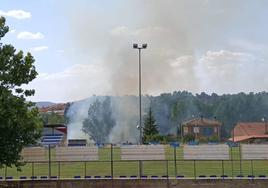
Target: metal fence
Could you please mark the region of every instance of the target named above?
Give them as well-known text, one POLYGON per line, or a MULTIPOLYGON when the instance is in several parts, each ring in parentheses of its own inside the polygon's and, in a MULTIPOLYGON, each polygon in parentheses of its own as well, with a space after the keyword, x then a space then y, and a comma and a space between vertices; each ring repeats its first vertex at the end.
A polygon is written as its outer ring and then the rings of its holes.
POLYGON ((226 160, 185 160, 183 157, 183 147, 178 148, 169 146, 165 146, 165 160, 121 160, 121 148, 113 145, 104 145, 98 149, 98 160, 74 161, 70 160, 66 161, 62 161, 56 160, 56 149, 49 147, 45 149, 46 160, 42 161, 28 161, 19 172, 15 167, 11 168, 7 167, 0 169, 0 176, 3 179, 16 179, 23 178, 42 179, 55 178, 59 179, 70 178, 105 178, 109 179, 118 178, 191 178, 195 179, 202 178, 261 178, 268 177, 268 160, 262 159, 242 159, 241 147, 230 147, 230 159, 226 160))

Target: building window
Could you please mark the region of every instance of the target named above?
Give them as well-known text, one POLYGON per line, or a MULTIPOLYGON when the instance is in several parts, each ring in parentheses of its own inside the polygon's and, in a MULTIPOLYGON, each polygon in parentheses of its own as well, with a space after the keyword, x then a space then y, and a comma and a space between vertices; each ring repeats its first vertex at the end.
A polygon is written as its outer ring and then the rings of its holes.
POLYGON ((188 134, 188 127, 184 127, 183 129, 184 135, 188 134))
POLYGON ((203 130, 203 135, 206 136, 212 136, 213 135, 213 131, 214 131, 212 127, 204 127, 203 130))
POLYGON ((199 133, 199 127, 194 127, 194 131, 193 129, 194 133, 199 133))
POLYGON ((214 133, 217 133, 217 127, 214 127, 214 133))

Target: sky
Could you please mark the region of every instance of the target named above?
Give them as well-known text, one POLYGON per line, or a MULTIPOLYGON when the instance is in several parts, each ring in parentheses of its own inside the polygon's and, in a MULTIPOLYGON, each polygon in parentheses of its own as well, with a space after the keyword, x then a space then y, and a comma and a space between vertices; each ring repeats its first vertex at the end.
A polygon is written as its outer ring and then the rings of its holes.
POLYGON ((260 92, 268 90, 268 77, 266 76, 268 68, 268 26, 267 22, 268 14, 268 2, 264 0, 255 1, 247 0, 113 0, 106 1, 102 0, 23 0, 0 0, 0 15, 6 17, 6 23, 10 28, 10 32, 2 39, 2 43, 11 44, 25 52, 30 51, 36 59, 35 65, 39 74, 35 81, 24 87, 35 89, 36 94, 28 100, 39 101, 66 102, 80 100, 95 95, 138 95, 138 51, 132 48, 133 43, 148 43, 148 48, 142 50, 142 94, 157 95, 161 93, 185 90, 195 93, 205 92, 210 93, 217 93, 260 92))

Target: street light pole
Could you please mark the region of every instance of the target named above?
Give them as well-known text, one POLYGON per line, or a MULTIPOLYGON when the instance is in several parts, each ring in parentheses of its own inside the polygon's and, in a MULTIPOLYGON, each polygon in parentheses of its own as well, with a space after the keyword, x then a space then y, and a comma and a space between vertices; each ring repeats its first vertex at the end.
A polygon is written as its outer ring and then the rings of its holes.
POLYGON ((268 133, 267 130, 268 132, 267 127, 267 123, 265 115, 262 119, 263 123, 264 121, 265 130, 265 134, 267 134, 268 133))
POLYGON ((141 50, 140 48, 138 49, 139 55, 139 116, 140 132, 140 146, 142 143, 142 124, 141 109, 141 50))
POLYGON ((139 135, 140 133, 139 138, 139 143, 141 146, 142 142, 142 122, 141 107, 141 49, 145 49, 147 48, 147 44, 143 44, 140 46, 137 44, 133 44, 133 48, 136 49, 138 49, 139 60, 138 64, 139 62, 139 130, 140 128, 139 132, 140 130, 139 135))

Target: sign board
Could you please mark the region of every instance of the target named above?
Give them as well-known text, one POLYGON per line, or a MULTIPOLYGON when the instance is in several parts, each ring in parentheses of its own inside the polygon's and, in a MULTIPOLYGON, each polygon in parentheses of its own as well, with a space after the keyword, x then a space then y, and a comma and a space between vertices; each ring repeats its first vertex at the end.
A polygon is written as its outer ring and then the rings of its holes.
POLYGON ((23 158, 23 161, 29 162, 33 162, 44 161, 48 160, 46 156, 46 151, 44 147, 26 147, 25 149, 24 147, 21 154, 23 158))
POLYGON ((164 145, 129 145, 125 146, 122 146, 121 149, 121 159, 124 160, 165 160, 165 150, 164 145))
POLYGON ((98 160, 98 148, 96 147, 76 146, 78 147, 56 147, 55 155, 56 157, 56 161, 89 161, 98 160))
POLYGON ((193 146, 195 145, 190 145, 184 146, 183 155, 184 153, 184 159, 195 160, 229 160, 229 149, 228 145, 223 144, 215 145, 211 145, 205 144, 207 145, 199 145, 193 146))
POLYGON ((241 148, 242 159, 268 159, 268 144, 243 144, 242 143, 241 148))

